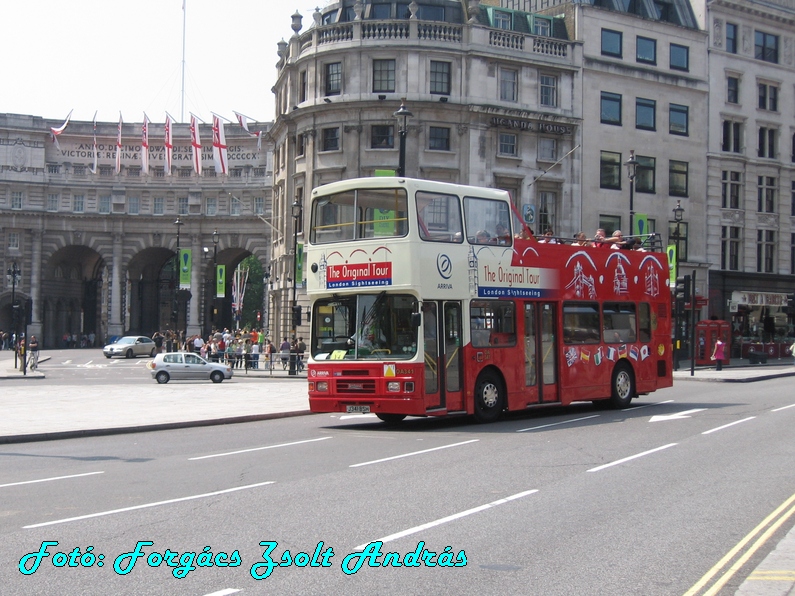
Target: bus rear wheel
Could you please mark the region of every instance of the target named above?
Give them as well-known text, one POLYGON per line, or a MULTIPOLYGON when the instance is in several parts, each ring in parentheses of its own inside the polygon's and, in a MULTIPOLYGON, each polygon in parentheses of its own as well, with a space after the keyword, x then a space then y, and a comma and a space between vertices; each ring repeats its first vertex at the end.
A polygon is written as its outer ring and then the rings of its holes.
POLYGON ((634 376, 630 366, 624 363, 619 363, 615 368, 613 372, 611 386, 611 397, 609 401, 610 406, 615 409, 619 409, 628 407, 635 393, 634 380, 634 376))
POLYGON ((406 415, 398 414, 394 414, 376 413, 376 416, 381 420, 388 425, 393 425, 399 423, 406 418, 406 415))
POLYGON ((496 421, 499 417, 504 406, 504 401, 502 385, 498 377, 493 372, 485 372, 479 378, 475 390, 474 416, 480 423, 488 423, 496 421))

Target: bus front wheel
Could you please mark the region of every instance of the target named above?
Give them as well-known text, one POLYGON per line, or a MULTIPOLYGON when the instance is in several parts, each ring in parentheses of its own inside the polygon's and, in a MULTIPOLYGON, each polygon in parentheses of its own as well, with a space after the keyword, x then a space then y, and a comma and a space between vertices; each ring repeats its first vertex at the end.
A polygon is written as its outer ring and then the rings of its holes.
POLYGON ((474 414, 476 419, 482 423, 487 423, 496 421, 499 417, 504 406, 502 385, 498 377, 493 372, 485 372, 479 378, 476 386, 475 395, 474 414))
POLYGON ((634 377, 630 366, 620 362, 615 368, 612 376, 610 406, 616 409, 627 408, 630 404, 631 400, 635 393, 634 381, 634 377))
POLYGON ((400 423, 404 419, 406 418, 406 415, 398 414, 393 414, 377 413, 376 416, 388 425, 392 425, 400 423))

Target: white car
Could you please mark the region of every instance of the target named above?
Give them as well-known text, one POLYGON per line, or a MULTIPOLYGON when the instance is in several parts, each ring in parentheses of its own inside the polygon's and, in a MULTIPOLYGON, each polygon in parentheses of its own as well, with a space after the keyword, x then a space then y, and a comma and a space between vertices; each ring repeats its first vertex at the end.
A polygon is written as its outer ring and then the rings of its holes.
POLYGON ((161 384, 167 383, 171 380, 210 380, 215 383, 219 383, 226 379, 230 379, 233 374, 232 368, 224 364, 210 362, 193 353, 182 352, 158 353, 154 360, 147 365, 154 379, 161 384))
POLYGON ((106 358, 111 358, 114 356, 123 356, 127 358, 131 358, 139 356, 147 356, 154 357, 157 352, 157 348, 154 341, 150 338, 145 336, 123 336, 113 343, 107 345, 103 348, 103 352, 106 358))

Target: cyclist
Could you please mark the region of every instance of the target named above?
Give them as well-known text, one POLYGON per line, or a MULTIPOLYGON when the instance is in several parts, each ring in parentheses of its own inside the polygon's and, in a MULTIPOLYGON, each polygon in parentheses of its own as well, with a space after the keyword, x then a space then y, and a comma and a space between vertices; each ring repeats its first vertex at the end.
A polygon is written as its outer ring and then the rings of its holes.
POLYGON ((38 362, 39 352, 39 344, 37 339, 34 334, 30 339, 28 346, 29 356, 29 362, 28 360, 29 369, 32 371, 36 370, 38 362))

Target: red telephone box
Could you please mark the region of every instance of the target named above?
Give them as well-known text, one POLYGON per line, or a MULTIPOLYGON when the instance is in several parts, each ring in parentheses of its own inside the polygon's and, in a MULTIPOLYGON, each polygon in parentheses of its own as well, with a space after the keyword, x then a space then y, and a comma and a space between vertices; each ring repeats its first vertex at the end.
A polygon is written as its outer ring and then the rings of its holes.
POLYGON ((719 336, 724 345, 724 355, 723 364, 729 364, 731 343, 730 332, 730 325, 727 321, 719 320, 707 320, 696 323, 696 365, 709 365, 715 362, 710 359, 712 352, 719 336))

